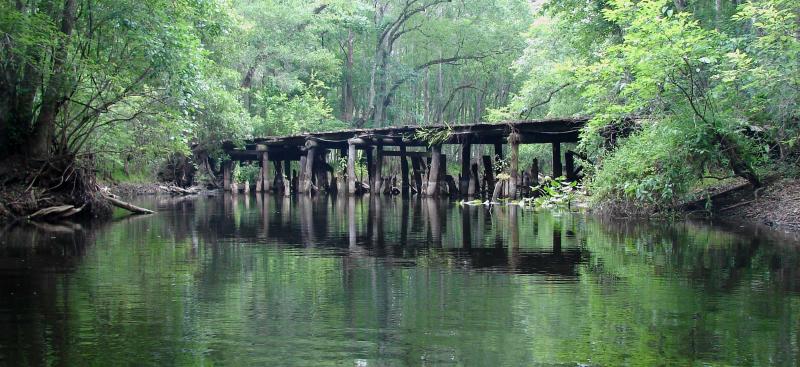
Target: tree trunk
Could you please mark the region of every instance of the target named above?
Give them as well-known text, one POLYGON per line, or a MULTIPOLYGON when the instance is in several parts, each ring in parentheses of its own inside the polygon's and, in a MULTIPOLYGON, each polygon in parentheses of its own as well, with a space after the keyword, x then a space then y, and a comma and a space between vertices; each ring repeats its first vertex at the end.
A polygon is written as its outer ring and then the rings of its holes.
POLYGON ((732 141, 721 133, 716 133, 717 139, 723 152, 728 160, 731 169, 736 175, 745 179, 755 188, 761 187, 762 183, 758 176, 750 165, 742 156, 736 143, 732 141))
POLYGON ((345 61, 343 73, 342 98, 342 121, 351 122, 353 118, 354 108, 353 86, 352 84, 354 45, 354 35, 352 31, 348 29, 348 38, 346 44, 345 57, 345 61))
POLYGON ((60 41, 54 56, 52 77, 44 92, 39 115, 35 124, 29 147, 31 158, 49 158, 49 151, 55 130, 55 122, 58 111, 63 102, 65 85, 67 81, 65 62, 67 58, 68 48, 75 21, 77 6, 77 0, 66 0, 63 11, 61 29, 65 37, 60 41))

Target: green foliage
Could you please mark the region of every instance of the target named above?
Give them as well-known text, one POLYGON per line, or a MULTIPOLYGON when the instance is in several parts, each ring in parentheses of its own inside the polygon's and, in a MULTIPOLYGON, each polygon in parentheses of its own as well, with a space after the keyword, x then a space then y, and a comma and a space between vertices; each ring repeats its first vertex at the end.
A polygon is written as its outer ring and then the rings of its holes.
POLYGON ((334 172, 338 174, 340 178, 346 176, 347 170, 347 166, 348 158, 346 157, 339 157, 335 159, 334 164, 334 172))
POLYGON ((700 166, 691 164, 695 160, 701 161, 707 158, 710 152, 694 151, 686 144, 686 131, 692 127, 676 128, 675 124, 647 123, 654 125, 644 129, 622 143, 616 151, 604 159, 602 168, 591 179, 589 186, 594 199, 598 205, 604 202, 632 203, 636 212, 644 212, 667 208, 675 203, 678 193, 685 193, 701 177, 700 166))
MULTIPOLYGON (((506 172, 507 170, 510 166, 510 162, 508 158, 504 159, 499 156, 500 155, 495 155, 493 158, 493 168, 495 171, 494 173, 500 177, 499 175, 502 173, 506 172)), ((505 175, 508 176, 508 174, 505 175)))
POLYGON ((571 204, 579 194, 583 194, 576 181, 567 182, 565 177, 551 178, 547 175, 544 180, 538 185, 531 188, 537 195, 533 197, 523 199, 521 205, 531 206, 535 208, 553 209, 558 208, 569 208, 571 204))
POLYGON ((287 135, 310 132, 328 131, 347 128, 345 124, 333 117, 331 108, 322 93, 326 88, 323 82, 316 80, 312 80, 312 84, 301 83, 297 90, 290 94, 268 90, 262 90, 254 96, 252 109, 256 111, 258 116, 254 125, 254 134, 258 136, 287 135))
POLYGON ((505 109, 492 111, 496 118, 580 114, 594 117, 583 133, 580 147, 598 166, 589 170, 597 173, 589 186, 597 202, 626 201, 638 210, 664 209, 679 200, 707 173, 726 169, 757 184, 756 167, 782 162, 795 163, 797 158, 798 84, 798 6, 796 2, 780 0, 748 2, 738 8, 698 3, 685 7, 682 3, 663 0, 630 1, 612 0, 585 3, 549 1, 528 35, 529 48, 515 66, 519 74, 529 76, 523 87, 505 109), (619 122, 631 118, 628 130, 638 131, 626 139, 619 122))
POLYGON ((234 167, 232 175, 234 182, 241 184, 248 183, 252 184, 256 182, 258 177, 260 174, 260 166, 257 164, 239 164, 234 167))
POLYGON ((453 132, 452 128, 449 124, 445 124, 445 126, 441 127, 428 127, 418 128, 415 132, 413 138, 419 140, 424 141, 430 147, 436 145, 440 145, 448 140, 451 136, 453 132))

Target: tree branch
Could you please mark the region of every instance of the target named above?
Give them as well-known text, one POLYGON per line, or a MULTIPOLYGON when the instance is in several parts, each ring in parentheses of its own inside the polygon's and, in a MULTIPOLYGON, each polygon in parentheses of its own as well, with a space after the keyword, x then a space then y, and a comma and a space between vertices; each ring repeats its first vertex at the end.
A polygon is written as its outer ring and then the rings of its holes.
POLYGON ((563 84, 555 89, 549 92, 547 98, 544 100, 523 110, 520 114, 521 118, 523 114, 527 118, 533 110, 546 104, 550 103, 554 95, 569 86, 573 84, 572 82, 568 82, 563 84))

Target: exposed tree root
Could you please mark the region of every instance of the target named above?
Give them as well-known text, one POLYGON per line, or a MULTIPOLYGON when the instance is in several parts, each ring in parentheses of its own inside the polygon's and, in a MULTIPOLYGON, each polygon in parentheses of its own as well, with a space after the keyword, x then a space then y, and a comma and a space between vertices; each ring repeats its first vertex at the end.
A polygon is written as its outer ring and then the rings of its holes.
POLYGON ((40 220, 57 220, 82 216, 102 217, 111 216, 111 207, 98 191, 91 159, 80 159, 70 155, 54 157, 45 161, 35 160, 19 156, 9 157, 0 162, 0 175, 4 177, 0 190, 0 219, 9 219, 14 218, 23 219, 30 218, 40 220))

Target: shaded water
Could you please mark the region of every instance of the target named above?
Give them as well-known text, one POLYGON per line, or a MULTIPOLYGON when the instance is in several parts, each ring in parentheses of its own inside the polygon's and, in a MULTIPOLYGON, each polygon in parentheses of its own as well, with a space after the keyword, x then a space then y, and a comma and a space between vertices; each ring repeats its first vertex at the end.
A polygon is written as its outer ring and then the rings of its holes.
POLYGON ((358 365, 607 365, 797 365, 799 360, 800 254, 797 245, 690 223, 651 225, 601 221, 580 215, 529 212, 511 208, 460 207, 450 202, 389 199, 287 199, 272 197, 225 197, 190 199, 144 199, 140 204, 159 209, 154 216, 120 218, 114 223, 51 231, 27 227, 14 229, 0 238, 0 366, 35 365, 358 365))

